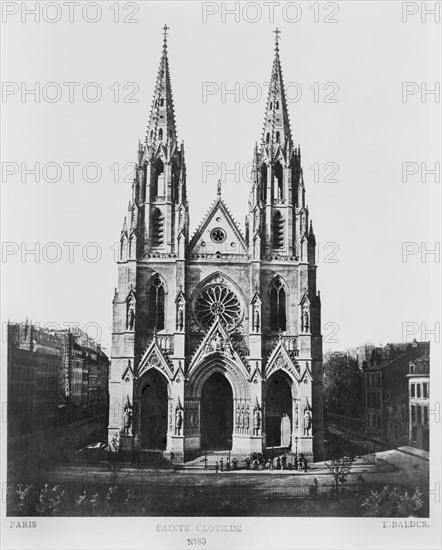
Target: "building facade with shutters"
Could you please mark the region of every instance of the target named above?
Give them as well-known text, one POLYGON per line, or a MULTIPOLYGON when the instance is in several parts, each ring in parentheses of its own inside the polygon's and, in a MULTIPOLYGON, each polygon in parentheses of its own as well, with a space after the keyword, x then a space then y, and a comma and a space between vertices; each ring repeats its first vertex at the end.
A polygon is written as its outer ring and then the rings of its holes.
POLYGON ((166 30, 145 143, 139 145, 131 199, 120 237, 117 286, 113 301, 113 326, 110 385, 109 441, 118 439, 123 449, 162 450, 177 461, 205 450, 219 449, 241 454, 261 452, 270 447, 306 454, 310 459, 321 460, 324 454, 322 398, 322 349, 320 297, 316 287, 315 238, 306 201, 300 149, 293 144, 282 74, 277 33, 262 137, 253 150, 253 177, 244 232, 236 223, 222 197, 220 182, 213 202, 193 236, 189 238, 189 207, 186 190, 186 168, 184 144, 177 141, 167 47, 166 30))
POLYGON ((409 363, 408 383, 409 387, 409 444, 428 452, 430 443, 429 429, 430 395, 430 376, 429 372, 430 364, 428 352, 409 363))

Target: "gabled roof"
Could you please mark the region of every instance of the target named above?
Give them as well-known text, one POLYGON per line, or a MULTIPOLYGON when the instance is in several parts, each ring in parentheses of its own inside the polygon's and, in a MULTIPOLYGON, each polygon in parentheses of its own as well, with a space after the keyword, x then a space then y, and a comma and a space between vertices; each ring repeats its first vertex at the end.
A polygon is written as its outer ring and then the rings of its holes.
POLYGON ((227 332, 223 326, 220 318, 217 316, 191 359, 189 367, 189 375, 198 364, 209 356, 216 354, 223 356, 244 367, 244 372, 247 373, 247 369, 241 357, 235 349, 227 332))
POLYGON ((238 253, 247 254, 247 246, 243 235, 227 206, 221 198, 220 193, 216 199, 212 204, 207 213, 192 237, 189 246, 189 251, 192 252, 200 243, 206 231, 212 223, 217 217, 221 217, 222 221, 216 224, 226 230, 226 232, 229 228, 239 245, 240 249, 235 252, 238 253))
POLYGON ((148 370, 151 368, 156 368, 164 373, 169 379, 173 379, 174 375, 173 370, 167 358, 160 347, 155 335, 152 341, 145 351, 141 359, 137 369, 137 376, 138 378, 148 370))
POLYGON ((265 377, 267 378, 272 375, 275 371, 280 370, 288 372, 295 380, 301 381, 305 377, 312 379, 310 371, 306 363, 302 370, 298 361, 293 361, 289 353, 285 347, 282 339, 280 339, 275 346, 267 361, 265 369, 265 377))

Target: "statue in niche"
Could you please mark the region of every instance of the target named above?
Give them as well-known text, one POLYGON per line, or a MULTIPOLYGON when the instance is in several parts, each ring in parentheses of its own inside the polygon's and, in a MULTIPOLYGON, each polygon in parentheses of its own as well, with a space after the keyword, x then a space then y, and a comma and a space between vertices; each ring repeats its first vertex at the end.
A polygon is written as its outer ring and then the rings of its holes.
POLYGON ((126 329, 132 330, 134 329, 135 315, 135 311, 134 302, 132 298, 128 303, 127 309, 126 324, 126 329))
POLYGON ((284 447, 289 447, 290 445, 291 433, 291 424, 289 416, 285 413, 283 413, 281 420, 281 446, 284 447))
POLYGON ((255 332, 259 332, 260 328, 260 308, 258 303, 255 303, 253 307, 253 329, 255 332))
POLYGON ((214 349, 217 351, 221 351, 223 346, 223 341, 221 336, 218 332, 214 338, 214 349))
POLYGON ((180 301, 178 305, 177 312, 177 330, 182 331, 183 331, 184 325, 184 306, 183 302, 180 301))
POLYGON ((242 405, 241 410, 241 418, 240 427, 243 429, 245 426, 245 409, 244 405, 242 405))
POLYGON ((239 428, 240 426, 240 421, 241 419, 240 414, 241 416, 240 407, 238 403, 236 410, 236 427, 239 428))
POLYGON ((309 328, 309 319, 308 308, 306 307, 305 306, 303 311, 302 318, 302 328, 303 332, 308 332, 309 328))
POLYGON ((304 435, 310 436, 310 431, 312 424, 312 412, 310 407, 306 405, 304 412, 304 435))
POLYGON ((295 404, 294 411, 294 425, 295 429, 298 429, 299 423, 299 413, 298 406, 299 405, 295 404))
POLYGON ((255 436, 258 436, 260 431, 261 425, 261 414, 259 409, 258 407, 254 409, 253 428, 253 432, 255 436))
POLYGON ((247 405, 245 413, 245 427, 246 433, 247 433, 249 429, 250 419, 250 413, 249 406, 247 405))
POLYGON ((124 408, 124 428, 123 433, 127 436, 130 432, 132 424, 133 412, 132 407, 128 398, 124 408))
POLYGON ((183 417, 181 407, 180 409, 177 405, 175 416, 175 435, 181 435, 181 431, 183 423, 183 417))

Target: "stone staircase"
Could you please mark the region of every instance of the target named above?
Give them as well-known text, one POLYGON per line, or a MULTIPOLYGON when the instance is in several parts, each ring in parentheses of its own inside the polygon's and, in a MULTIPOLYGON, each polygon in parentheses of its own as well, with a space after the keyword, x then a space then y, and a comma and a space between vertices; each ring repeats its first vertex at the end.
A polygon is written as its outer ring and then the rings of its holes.
MULTIPOLYGON (((238 461, 238 469, 245 470, 246 468, 246 464, 245 460, 248 454, 233 454, 230 450, 230 455, 228 450, 222 450, 218 451, 210 451, 184 463, 175 465, 175 469, 190 470, 214 470, 217 461, 220 466, 220 459, 223 458, 224 470, 226 467, 227 460, 230 456, 231 469, 233 469, 233 464, 232 462, 235 457, 238 461)), ((294 453, 289 452, 285 449, 275 448, 273 452, 274 461, 274 465, 276 468, 276 461, 277 457, 285 453, 287 457, 287 462, 294 462, 294 453)), ((265 454, 266 458, 271 458, 271 451, 267 450, 265 454)))

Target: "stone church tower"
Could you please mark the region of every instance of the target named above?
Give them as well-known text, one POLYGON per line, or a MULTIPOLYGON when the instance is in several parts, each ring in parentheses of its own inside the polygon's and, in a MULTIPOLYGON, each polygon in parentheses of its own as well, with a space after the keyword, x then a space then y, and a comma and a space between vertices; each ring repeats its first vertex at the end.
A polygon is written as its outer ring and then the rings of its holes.
POLYGON ((139 145, 132 195, 120 237, 117 287, 113 301, 113 331, 110 391, 109 441, 117 436, 123 449, 161 450, 178 462, 205 450, 217 449, 243 455, 273 447, 300 453, 320 461, 324 455, 322 399, 322 346, 319 293, 316 288, 315 238, 306 203, 300 148, 293 145, 280 61, 277 31, 270 87, 266 105, 263 134, 253 153, 253 175, 244 235, 221 197, 220 182, 216 197, 192 238, 189 238, 189 207, 186 194, 186 170, 184 144, 177 141, 165 26, 163 47, 145 143, 139 145))

